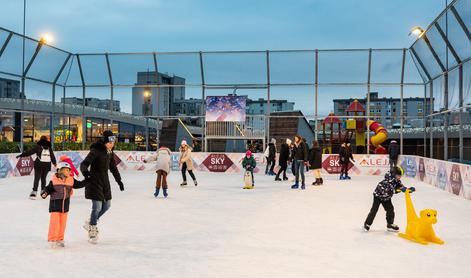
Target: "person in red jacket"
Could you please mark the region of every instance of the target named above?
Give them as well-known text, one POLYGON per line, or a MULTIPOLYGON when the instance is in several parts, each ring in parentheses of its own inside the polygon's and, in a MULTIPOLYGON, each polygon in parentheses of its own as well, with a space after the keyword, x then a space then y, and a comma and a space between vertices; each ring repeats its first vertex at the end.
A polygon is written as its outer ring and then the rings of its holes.
POLYGON ((51 180, 47 187, 41 192, 41 197, 44 199, 50 196, 49 210, 50 214, 50 219, 48 237, 48 241, 50 244, 51 248, 61 247, 65 247, 64 241, 64 237, 70 202, 70 198, 73 193, 73 189, 81 188, 85 186, 84 182, 75 180, 71 175, 72 165, 67 162, 62 161, 57 164, 58 172, 54 175, 53 175, 51 180))

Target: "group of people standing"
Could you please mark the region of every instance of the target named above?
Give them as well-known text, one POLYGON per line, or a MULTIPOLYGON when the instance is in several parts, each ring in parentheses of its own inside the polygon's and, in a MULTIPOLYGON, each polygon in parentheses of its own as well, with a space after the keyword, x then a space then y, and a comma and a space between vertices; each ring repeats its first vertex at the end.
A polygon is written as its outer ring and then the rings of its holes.
POLYGON ((312 170, 316 180, 311 185, 323 185, 323 180, 321 176, 322 160, 322 152, 318 141, 314 140, 310 149, 304 137, 296 135, 293 142, 290 138, 281 144, 279 153, 278 166, 275 174, 276 154, 276 139, 272 138, 265 152, 265 156, 267 160, 265 175, 276 175, 275 181, 284 181, 288 180, 287 171, 289 164, 291 164, 291 171, 295 177, 295 183, 290 188, 296 189, 298 188, 305 189, 305 171, 312 170))

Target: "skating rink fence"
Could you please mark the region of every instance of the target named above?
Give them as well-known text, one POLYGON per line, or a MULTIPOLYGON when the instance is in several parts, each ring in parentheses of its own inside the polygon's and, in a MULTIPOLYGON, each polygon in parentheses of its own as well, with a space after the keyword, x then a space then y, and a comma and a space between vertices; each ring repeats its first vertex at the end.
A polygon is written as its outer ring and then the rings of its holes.
MULTIPOLYGON (((403 167, 406 176, 429 184, 464 198, 471 200, 471 165, 460 164, 416 156, 400 156, 398 164, 403 167)), ((240 153, 201 153, 192 153, 193 161, 196 171, 220 173, 243 173, 241 164, 244 154, 240 153)), ((351 176, 372 175, 383 175, 389 168, 389 159, 387 155, 354 155, 355 162, 350 164, 350 172, 351 176)), ((4 178, 33 175, 34 170, 34 162, 35 156, 16 159, 17 154, 0 154, 0 178, 4 178)), ((155 171, 155 163, 145 164, 144 159, 152 152, 139 152, 117 151, 114 156, 120 171, 155 171)), ((322 171, 326 174, 338 174, 340 170, 338 155, 328 154, 323 155, 322 171)), ((88 153, 87 151, 74 151, 70 152, 56 152, 57 159, 64 154, 71 157, 77 168, 88 153)), ((254 154, 257 162, 255 173, 264 173, 266 165, 264 154, 254 154)), ((172 171, 179 171, 179 153, 175 152, 172 155, 172 171)), ((291 167, 287 167, 289 173, 291 167)))

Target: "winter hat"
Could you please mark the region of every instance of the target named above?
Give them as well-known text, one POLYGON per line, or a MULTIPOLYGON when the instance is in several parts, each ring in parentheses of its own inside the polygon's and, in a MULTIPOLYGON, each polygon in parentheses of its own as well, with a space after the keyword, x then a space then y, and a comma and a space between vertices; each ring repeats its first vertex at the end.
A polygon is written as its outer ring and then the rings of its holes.
POLYGON ((57 169, 60 170, 63 168, 66 168, 71 169, 71 167, 69 163, 62 161, 57 164, 57 169))
POLYGON ((186 140, 182 140, 181 143, 182 146, 187 145, 188 145, 186 140))
POLYGON ((249 149, 246 153, 247 158, 248 157, 252 156, 252 153, 249 149))
POLYGON ((391 143, 396 144, 397 142, 398 141, 392 140, 391 143))
POLYGON ((116 140, 116 138, 112 131, 108 130, 106 130, 105 132, 104 130, 102 137, 103 135, 103 140, 105 144, 111 142, 115 142, 116 140))
POLYGON ((292 141, 291 139, 287 138, 286 140, 286 144, 291 145, 292 141))
POLYGON ((272 138, 271 141, 272 144, 276 144, 276 139, 274 138, 272 138))
MULTIPOLYGON (((68 163, 70 167, 69 167, 71 170, 71 174, 70 174, 72 177, 80 175, 73 163, 71 159, 71 158, 66 155, 61 155, 59 159, 59 164, 63 162, 68 163)), ((60 169, 58 165, 57 169, 60 169)))
POLYGON ((394 166, 391 170, 391 175, 394 176, 402 176, 404 174, 404 170, 401 167, 397 166, 395 168, 394 166))

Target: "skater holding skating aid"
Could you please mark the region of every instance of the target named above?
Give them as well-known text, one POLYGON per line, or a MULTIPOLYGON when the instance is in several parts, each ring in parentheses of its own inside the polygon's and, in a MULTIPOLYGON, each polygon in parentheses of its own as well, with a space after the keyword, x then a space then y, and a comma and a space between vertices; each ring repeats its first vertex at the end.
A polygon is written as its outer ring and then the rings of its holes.
POLYGON ((124 191, 124 186, 114 158, 113 148, 116 138, 112 132, 108 130, 103 132, 102 139, 90 146, 90 151, 81 164, 80 169, 87 182, 85 190, 85 197, 92 201, 92 207, 90 219, 85 222, 84 228, 88 231, 90 243, 96 243, 98 236, 97 222, 107 211, 110 207, 111 203, 112 195, 108 173, 110 170, 121 191, 124 191))
POLYGON ((144 160, 144 163, 148 163, 151 162, 156 161, 156 172, 157 174, 156 187, 154 195, 157 198, 159 194, 161 187, 163 188, 163 193, 164 197, 168 197, 167 188, 168 188, 167 181, 167 177, 170 173, 171 167, 171 150, 165 147, 160 147, 155 154, 150 156, 144 160))
POLYGON ((245 184, 244 189, 252 189, 254 186, 254 177, 253 172, 256 166, 256 161, 251 151, 249 149, 246 153, 246 155, 243 160, 242 163, 243 168, 246 170, 244 178, 245 180, 245 184), (250 173, 251 178, 251 182, 250 184, 250 180, 246 179, 248 178, 248 173, 250 173))
POLYGON ((36 158, 34 162, 34 179, 32 191, 28 197, 33 200, 37 198, 36 197, 38 189, 39 181, 41 181, 41 190, 45 189, 46 183, 46 179, 48 174, 51 170, 51 163, 56 167, 56 159, 53 151, 52 146, 46 136, 41 136, 40 139, 34 147, 28 151, 25 151, 15 158, 27 157, 35 154, 36 158))
POLYGON ((187 170, 193 180, 195 186, 199 185, 198 184, 196 180, 196 178, 193 172, 193 163, 191 155, 192 151, 188 144, 186 140, 182 140, 179 150, 180 152, 180 158, 179 163, 181 170, 183 181, 180 186, 187 186, 187 181, 186 172, 187 170))
POLYGON ((390 231, 397 232, 400 228, 394 224, 394 220, 395 216, 394 207, 391 200, 394 194, 405 190, 406 189, 401 182, 401 178, 403 174, 402 168, 398 167, 394 167, 390 172, 386 173, 384 178, 377 186, 373 194, 373 204, 364 224, 364 230, 368 231, 373 222, 380 205, 382 205, 386 212, 387 228, 390 231))
POLYGON ((73 193, 73 189, 81 188, 85 186, 84 182, 75 180, 71 175, 71 170, 74 165, 64 161, 60 161, 57 166, 58 172, 52 176, 52 179, 49 184, 41 193, 41 197, 44 199, 50 196, 49 210, 50 214, 50 219, 48 237, 48 241, 51 247, 52 248, 61 247, 65 247, 64 242, 64 236, 71 197, 73 193))

